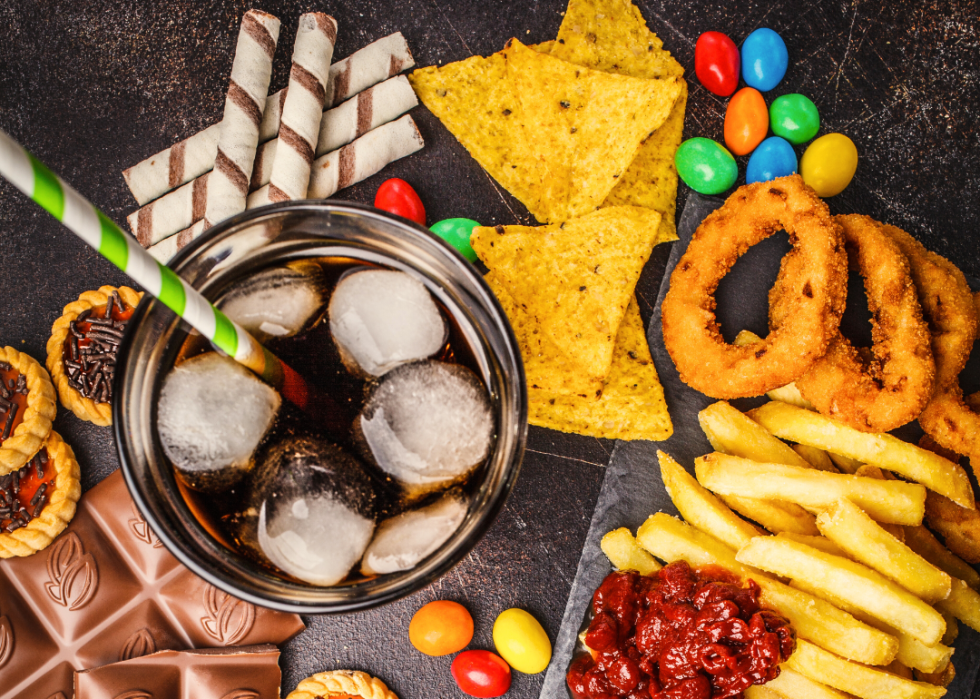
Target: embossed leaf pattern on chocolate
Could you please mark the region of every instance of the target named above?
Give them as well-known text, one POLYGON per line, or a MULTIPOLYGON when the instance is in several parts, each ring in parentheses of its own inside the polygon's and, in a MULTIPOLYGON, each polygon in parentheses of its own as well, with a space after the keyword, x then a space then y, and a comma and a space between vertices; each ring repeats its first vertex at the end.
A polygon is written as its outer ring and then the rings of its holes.
POLYGON ((144 690, 127 690, 113 698, 116 699, 153 699, 152 693, 144 690))
POLYGON ((155 548, 161 548, 163 545, 162 541, 156 536, 133 502, 132 507, 134 517, 128 520, 128 524, 137 538, 147 544, 151 545, 155 548))
POLYGON ((250 689, 235 689, 225 695, 220 699, 262 699, 259 693, 250 689))
POLYGON ((156 642, 152 634, 148 629, 144 627, 133 633, 127 640, 120 651, 119 660, 123 661, 132 659, 155 653, 157 650, 156 642))
POLYGON ((74 532, 68 532, 56 540, 50 549, 47 560, 47 569, 49 582, 45 584, 45 588, 52 600, 74 611, 83 607, 93 598, 98 588, 99 578, 97 564, 92 555, 85 552, 82 542, 74 532))
POLYGON ((12 624, 6 616, 0 616, 0 668, 7 664, 12 656, 14 648, 14 641, 12 624))
POLYGON ((204 605, 207 615, 201 618, 201 622, 206 632, 222 645, 234 645, 243 639, 249 632, 254 624, 255 614, 255 609, 252 604, 236 598, 208 584, 204 594, 204 605))

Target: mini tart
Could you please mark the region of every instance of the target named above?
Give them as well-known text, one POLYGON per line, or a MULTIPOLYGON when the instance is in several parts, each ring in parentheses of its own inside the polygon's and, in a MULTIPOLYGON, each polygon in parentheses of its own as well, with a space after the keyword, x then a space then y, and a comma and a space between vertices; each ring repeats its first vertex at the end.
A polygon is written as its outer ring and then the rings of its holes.
POLYGON ((9 533, 0 532, 0 559, 29 556, 45 548, 64 530, 75 514, 77 502, 81 494, 79 466, 71 447, 64 442, 58 433, 51 431, 43 446, 47 451, 49 464, 53 464, 55 475, 53 482, 54 490, 48 495, 48 502, 41 511, 38 517, 34 518, 27 524, 9 533))
POLYGON ((399 699, 382 681, 363 672, 350 670, 335 670, 316 674, 302 681, 296 689, 288 695, 286 699, 355 699, 359 697, 365 699, 399 699))
POLYGON ((28 389, 23 419, 0 445, 0 476, 8 474, 21 468, 36 454, 51 431, 57 408, 54 389, 49 374, 40 363, 31 357, 10 347, 2 347, 0 351, 0 360, 7 363, 25 377, 28 389))
POLYGON ((96 291, 87 291, 81 294, 77 300, 65 306, 62 315, 53 323, 51 335, 47 343, 47 366, 61 402, 63 406, 71 411, 79 418, 100 426, 108 426, 112 424, 112 403, 98 403, 82 394, 70 384, 64 365, 64 345, 69 332, 70 325, 80 314, 86 310, 105 306, 113 291, 117 291, 125 306, 135 309, 142 296, 142 292, 138 292, 128 287, 115 287, 106 285, 101 287, 96 291))

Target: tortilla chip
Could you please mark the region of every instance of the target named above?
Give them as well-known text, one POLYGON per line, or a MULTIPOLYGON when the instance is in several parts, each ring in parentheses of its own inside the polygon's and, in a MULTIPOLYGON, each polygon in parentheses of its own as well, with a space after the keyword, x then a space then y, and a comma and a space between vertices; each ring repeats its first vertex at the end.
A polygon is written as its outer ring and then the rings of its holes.
POLYGON ((657 240, 661 214, 642 207, 608 207, 562 224, 535 228, 520 226, 477 227, 471 235, 471 246, 514 300, 523 306, 549 339, 592 380, 604 380, 609 372, 616 335, 640 274, 657 240))
MULTIPOLYGON (((537 45, 536 50, 587 67, 635 77, 650 78, 683 75, 683 68, 662 46, 662 41, 648 29, 639 10, 628 0, 570 0, 557 40, 537 45)), ((635 205, 652 208, 662 213, 661 240, 676 240, 676 211, 677 175, 673 157, 681 142, 687 95, 686 82, 665 124, 644 143, 636 157, 601 206, 635 205)))
POLYGON ((508 77, 507 60, 501 52, 486 58, 476 56, 441 67, 432 66, 414 71, 408 78, 419 98, 496 181, 533 211, 539 209, 541 183, 547 174, 547 164, 532 156, 525 139, 524 130, 519 120, 520 101, 508 77))
POLYGON ((661 441, 671 437, 673 429, 663 392, 650 352, 638 307, 634 297, 630 303, 617 334, 611 370, 600 397, 556 394, 529 385, 529 422, 535 425, 562 431, 609 439, 661 441))
POLYGON ((629 0, 569 0, 555 45, 551 47, 552 55, 579 65, 604 71, 643 78, 666 78, 683 76, 683 67, 663 48, 663 42, 648 28, 639 9, 629 0))
POLYGON ((540 210, 531 212, 540 220, 556 223, 585 214, 598 208, 633 160, 644 140, 665 122, 682 89, 677 79, 647 80, 586 69, 538 52, 512 39, 505 50, 509 75, 521 99, 521 120, 525 128, 525 138, 538 159, 546 163, 550 174, 543 184, 540 210))

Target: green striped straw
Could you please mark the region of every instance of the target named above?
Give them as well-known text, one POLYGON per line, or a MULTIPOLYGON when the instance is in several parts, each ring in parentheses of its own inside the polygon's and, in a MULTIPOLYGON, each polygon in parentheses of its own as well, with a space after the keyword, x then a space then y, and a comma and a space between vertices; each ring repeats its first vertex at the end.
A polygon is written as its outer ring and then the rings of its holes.
POLYGON ((285 397, 302 406, 306 403, 305 386, 299 377, 266 349, 246 331, 227 317, 171 270, 156 260, 131 236, 127 235, 112 221, 4 132, 0 129, 0 174, 141 286, 212 342, 218 348, 263 378, 266 382, 293 394, 285 397))

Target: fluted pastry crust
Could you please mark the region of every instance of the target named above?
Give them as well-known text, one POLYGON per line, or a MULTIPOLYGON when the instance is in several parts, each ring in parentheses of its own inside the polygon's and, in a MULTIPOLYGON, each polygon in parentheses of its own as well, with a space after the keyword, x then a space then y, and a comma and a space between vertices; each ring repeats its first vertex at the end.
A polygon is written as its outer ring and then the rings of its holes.
POLYGON ((313 699, 351 696, 366 699, 399 699, 382 681, 363 672, 351 670, 335 670, 318 673, 302 681, 296 689, 288 695, 287 699, 313 699))
POLYGON ((51 431, 53 420, 56 414, 56 399, 50 376, 43 366, 33 358, 10 347, 2 347, 0 351, 0 360, 7 363, 25 377, 29 393, 26 398, 26 407, 22 421, 0 445, 0 476, 8 474, 21 468, 36 454, 51 431))

